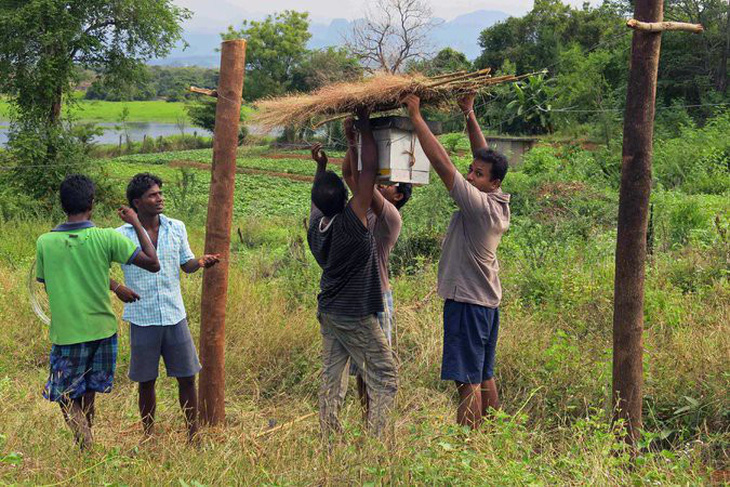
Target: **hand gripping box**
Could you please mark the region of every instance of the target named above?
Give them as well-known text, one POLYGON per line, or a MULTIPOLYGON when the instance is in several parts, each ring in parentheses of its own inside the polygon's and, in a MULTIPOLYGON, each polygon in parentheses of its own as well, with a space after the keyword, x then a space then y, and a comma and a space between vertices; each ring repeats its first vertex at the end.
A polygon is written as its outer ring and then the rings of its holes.
MULTIPOLYGON (((424 185, 429 183, 430 164, 413 129, 410 119, 406 117, 388 116, 371 119, 370 123, 378 150, 379 160, 379 166, 377 182, 381 184, 411 183, 417 185, 424 185)), ((432 132, 436 135, 441 133, 441 122, 427 122, 427 123, 432 132)), ((362 161, 360 157, 361 139, 358 134, 358 169, 362 169, 362 161)), ((359 128, 359 121, 354 125, 359 128)))

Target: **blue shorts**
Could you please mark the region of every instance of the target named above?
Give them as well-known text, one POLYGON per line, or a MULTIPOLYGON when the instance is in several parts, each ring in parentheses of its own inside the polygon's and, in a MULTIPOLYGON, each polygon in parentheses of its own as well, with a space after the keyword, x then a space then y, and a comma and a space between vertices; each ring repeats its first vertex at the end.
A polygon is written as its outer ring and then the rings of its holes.
POLYGON ((93 341, 67 345, 52 345, 50 356, 50 373, 42 395, 48 400, 56 402, 79 398, 88 392, 109 393, 112 389, 116 365, 117 347, 117 334, 107 338, 93 341))
POLYGON ((186 320, 184 319, 175 325, 157 326, 140 326, 130 323, 130 342, 131 354, 129 370, 129 379, 135 382, 146 382, 156 379, 158 375, 160 356, 164 359, 166 369, 168 377, 182 378, 195 376, 202 368, 198 358, 194 342, 186 320))
POLYGON ((458 302, 451 300, 446 300, 443 313, 444 327, 444 337, 441 379, 455 381, 468 384, 477 384, 492 378, 494 374, 494 365, 499 326, 499 309, 458 302))

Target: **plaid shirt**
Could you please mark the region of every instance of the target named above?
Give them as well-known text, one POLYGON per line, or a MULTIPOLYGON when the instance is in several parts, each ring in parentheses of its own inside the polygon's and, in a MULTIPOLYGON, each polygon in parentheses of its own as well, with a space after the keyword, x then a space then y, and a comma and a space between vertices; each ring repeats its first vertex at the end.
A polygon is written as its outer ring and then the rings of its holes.
MULTIPOLYGON (((125 285, 137 293, 142 298, 136 302, 124 304, 123 319, 139 326, 155 326, 174 325, 187 317, 182 298, 180 283, 180 266, 184 264, 195 257, 189 246, 186 229, 183 222, 168 218, 161 214, 157 248, 157 252, 161 268, 158 273, 152 273, 132 265, 121 265, 125 278, 125 285)), ((115 229, 139 245, 135 230, 131 225, 127 224, 115 229)))

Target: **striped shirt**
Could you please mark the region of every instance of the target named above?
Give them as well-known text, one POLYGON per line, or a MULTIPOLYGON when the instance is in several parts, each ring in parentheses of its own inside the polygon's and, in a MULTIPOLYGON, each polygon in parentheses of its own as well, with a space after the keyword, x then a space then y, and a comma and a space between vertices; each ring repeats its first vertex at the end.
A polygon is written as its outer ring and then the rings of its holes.
POLYGON ((312 206, 308 235, 308 241, 311 252, 323 271, 320 282, 321 291, 318 296, 318 310, 322 312, 354 317, 365 316, 383 311, 383 302, 375 243, 372 232, 363 224, 348 204, 343 212, 324 223, 324 216, 316 207, 312 206))
MULTIPOLYGON (((121 265, 125 278, 125 285, 141 296, 139 301, 124 304, 123 319, 139 326, 155 326, 174 325, 186 318, 186 311, 183 302, 180 285, 180 267, 195 256, 190 248, 184 223, 178 220, 171 219, 161 214, 157 246, 157 253, 161 268, 158 273, 152 273, 133 265, 121 265)), ((139 246, 139 242, 133 227, 129 223, 115 229, 139 246)))

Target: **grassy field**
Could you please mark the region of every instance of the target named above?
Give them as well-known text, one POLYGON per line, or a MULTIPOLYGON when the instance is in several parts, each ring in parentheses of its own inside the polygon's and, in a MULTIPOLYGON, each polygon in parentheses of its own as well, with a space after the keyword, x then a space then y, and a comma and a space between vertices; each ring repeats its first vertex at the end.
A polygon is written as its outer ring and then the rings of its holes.
MULTIPOLYGON (((351 390, 343 415, 346 433, 329 449, 320 443, 318 421, 313 417, 271 434, 261 434, 273 424, 282 424, 317 410, 320 338, 315 314, 319 270, 306 246, 304 221, 309 207, 309 184, 287 176, 312 174, 312 164, 292 153, 273 160, 261 149, 242 149, 237 166, 273 173, 237 174, 226 340, 226 426, 204 431, 199 448, 187 447, 173 380, 158 380, 158 437, 142 445, 134 385, 126 377, 129 364, 129 328, 121 322, 118 373, 114 391, 98 400, 95 449, 88 453, 78 453, 57 409, 39 396, 47 373, 48 332, 30 310, 25 292, 36 237, 56 223, 58 209, 0 223, 0 332, 0 483, 18 484, 210 485, 233 484, 300 485, 585 485, 645 484, 700 485, 726 478, 730 440, 730 298, 729 271, 730 185, 719 176, 703 179, 713 166, 713 155, 725 151, 724 127, 715 135, 684 136, 681 148, 696 155, 697 174, 686 171, 681 179, 662 175, 653 194, 652 252, 647 265, 645 356, 645 430, 636 462, 616 441, 610 421, 611 325, 617 184, 614 160, 571 147, 543 147, 533 150, 521 168, 508 174, 504 188, 512 194, 512 224, 499 249, 504 296, 496 377, 505 409, 471 434, 453 425, 454 387, 438 380, 441 357, 441 301, 434 293, 439 245, 453 207, 440 181, 418 189, 403 211, 404 229, 392 258, 400 384, 391 432, 384 444, 366 436, 351 390)), ((202 253, 211 150, 128 156, 96 163, 92 173, 105 180, 107 191, 94 219, 101 225, 118 225, 111 208, 123 200, 123 184, 138 171, 151 171, 164 177, 169 216, 185 219, 195 254, 202 253)), ((183 278, 183 294, 196 342, 199 335, 201 274, 183 278)), ((657 146, 656 172, 671 175, 672 141, 657 146)), ((469 161, 457 158, 461 170, 469 161)))
MULTIPOLYGON (((106 122, 119 122, 122 112, 125 107, 129 109, 128 122, 146 122, 175 123, 182 117, 187 121, 187 114, 184 108, 185 104, 180 102, 152 101, 141 101, 119 102, 80 100, 72 112, 74 116, 81 121, 106 122)), ((8 105, 6 101, 0 100, 0 120, 8 118, 8 105)))

